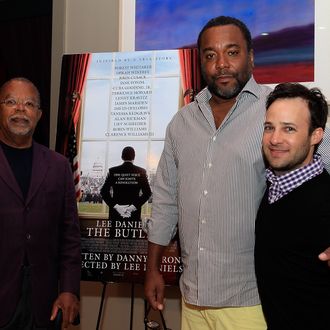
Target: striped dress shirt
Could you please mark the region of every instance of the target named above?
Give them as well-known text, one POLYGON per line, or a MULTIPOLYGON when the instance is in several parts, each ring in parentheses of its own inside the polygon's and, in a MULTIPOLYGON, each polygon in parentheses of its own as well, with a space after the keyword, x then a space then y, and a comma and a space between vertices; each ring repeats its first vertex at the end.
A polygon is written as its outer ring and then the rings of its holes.
POLYGON ((265 111, 265 100, 270 91, 269 87, 257 84, 252 77, 238 96, 236 102, 217 130, 209 103, 212 94, 206 88, 197 95, 196 100, 183 108, 176 114, 167 127, 164 149, 158 166, 153 192, 152 214, 148 227, 148 240, 156 244, 167 245, 178 225, 181 248, 181 255, 184 269, 180 281, 180 288, 185 301, 193 305, 214 307, 237 306, 249 306, 259 304, 254 267, 254 225, 257 210, 266 187, 265 172, 261 149, 261 143, 265 111))

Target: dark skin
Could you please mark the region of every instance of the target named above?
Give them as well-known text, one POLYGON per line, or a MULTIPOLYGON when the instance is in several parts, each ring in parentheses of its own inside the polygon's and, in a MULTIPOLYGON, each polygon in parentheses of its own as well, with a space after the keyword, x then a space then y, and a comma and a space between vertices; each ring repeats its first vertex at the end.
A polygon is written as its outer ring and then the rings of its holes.
MULTIPOLYGON (((251 76, 253 65, 253 52, 247 50, 247 45, 242 33, 239 28, 233 25, 226 25, 209 28, 202 34, 200 52, 202 73, 212 95, 210 102, 216 128, 219 127, 236 101, 236 97, 244 86, 251 76)), ((147 269, 145 279, 145 295, 152 308, 156 310, 162 310, 164 307, 164 281, 159 269, 161 258, 165 247, 154 243, 148 242, 148 254, 147 269)))
POLYGON ((160 267, 160 261, 162 256, 165 249, 165 247, 148 241, 148 249, 147 270, 145 276, 145 284, 144 289, 145 295, 151 307, 155 310, 163 310, 164 306, 164 291, 165 283, 163 277, 159 271, 160 267))
POLYGON ((55 301, 53 305, 51 317, 50 319, 53 320, 56 318, 57 314, 59 311, 59 309, 61 309, 63 314, 61 315, 63 316, 62 327, 64 329, 68 329, 71 323, 72 324, 73 323, 79 311, 80 305, 80 303, 77 297, 73 294, 69 292, 62 292, 55 301))
MULTIPOLYGON (((42 114, 41 109, 36 109, 30 110, 25 108, 23 104, 19 103, 14 107, 9 107, 4 104, 0 104, 0 140, 4 143, 12 147, 20 149, 23 148, 31 147, 33 138, 32 137, 36 126, 42 114)), ((38 103, 38 94, 33 85, 22 81, 11 81, 2 88, 0 92, 0 100, 10 99, 25 100, 30 100, 33 102, 38 103)))
POLYGON ((202 35, 200 47, 201 69, 204 78, 212 95, 210 100, 210 104, 214 118, 216 128, 218 128, 236 101, 236 97, 251 77, 252 71, 254 65, 253 60, 253 50, 248 51, 245 39, 239 28, 233 25, 228 25, 224 26, 218 26, 207 29, 202 35))

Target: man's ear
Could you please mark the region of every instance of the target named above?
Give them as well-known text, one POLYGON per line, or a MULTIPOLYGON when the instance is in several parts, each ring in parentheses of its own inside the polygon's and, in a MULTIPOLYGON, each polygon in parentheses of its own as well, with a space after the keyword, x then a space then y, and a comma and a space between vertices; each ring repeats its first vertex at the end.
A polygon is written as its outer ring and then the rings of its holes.
POLYGON ((252 48, 249 53, 249 56, 252 69, 254 68, 254 52, 252 48))
POLYGON ((311 145, 316 145, 320 143, 322 139, 324 134, 324 130, 320 127, 318 128, 317 128, 312 132, 311 139, 311 145))
POLYGON ((37 116, 37 123, 39 121, 42 115, 42 111, 40 109, 36 110, 38 111, 37 116))

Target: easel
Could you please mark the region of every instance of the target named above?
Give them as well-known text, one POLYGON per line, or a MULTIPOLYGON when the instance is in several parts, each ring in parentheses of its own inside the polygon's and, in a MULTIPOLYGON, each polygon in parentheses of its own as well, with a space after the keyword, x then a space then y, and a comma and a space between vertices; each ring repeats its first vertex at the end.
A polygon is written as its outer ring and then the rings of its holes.
MULTIPOLYGON (((102 291, 101 298, 98 315, 97 321, 96 330, 100 330, 100 325, 105 297, 106 290, 109 283, 109 282, 105 281, 102 281, 103 286, 102 291)), ((131 295, 130 316, 130 323, 129 330, 133 330, 133 318, 134 308, 135 290, 135 285, 132 281, 131 286, 131 295)), ((145 298, 144 301, 144 318, 145 330, 146 330, 154 329, 147 324, 151 321, 148 318, 149 311, 150 313, 151 306, 148 306, 147 300, 145 298)), ((159 311, 162 323, 163 329, 163 330, 167 330, 168 329, 166 325, 165 319, 162 312, 163 311, 159 311)))
MULTIPOLYGON (((97 321, 96 330, 99 330, 100 323, 102 314, 105 296, 107 285, 110 282, 102 281, 103 286, 102 291, 100 304, 97 321)), ((133 282, 131 284, 131 298, 130 317, 130 325, 129 329, 132 330, 133 328, 133 319, 134 305, 134 301, 135 295, 134 290, 135 286, 133 282)))

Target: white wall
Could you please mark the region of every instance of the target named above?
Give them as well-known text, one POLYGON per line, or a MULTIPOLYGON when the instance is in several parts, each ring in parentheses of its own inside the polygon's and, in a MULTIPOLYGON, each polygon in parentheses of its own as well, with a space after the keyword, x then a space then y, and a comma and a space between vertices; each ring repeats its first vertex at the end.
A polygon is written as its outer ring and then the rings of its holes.
MULTIPOLYGON (((57 114, 62 55, 91 52, 129 51, 134 49, 134 42, 132 28, 134 29, 134 0, 55 0, 53 4, 53 29, 52 52, 51 101, 51 116, 50 146, 54 149, 56 136, 57 114), (132 37, 124 37, 128 34, 132 37)), ((131 284, 108 284, 106 292, 103 314, 99 330, 108 329, 116 330, 129 329, 131 300, 131 284)), ((81 282, 81 325, 71 329, 84 330, 95 329, 97 321, 103 284, 95 282, 81 282)), ((168 328, 175 330, 180 328, 180 296, 178 288, 172 287, 166 290, 167 302, 164 314, 168 328)), ((133 330, 144 330, 144 309, 143 290, 142 285, 135 285, 135 297, 134 301, 133 330)), ((152 313, 152 319, 160 321, 159 313, 152 313)))
POLYGON ((52 51, 51 103, 50 144, 51 148, 55 146, 57 114, 59 91, 62 54, 73 54, 91 52, 105 52, 118 51, 119 37, 119 0, 57 0, 53 2, 53 28, 52 51))

